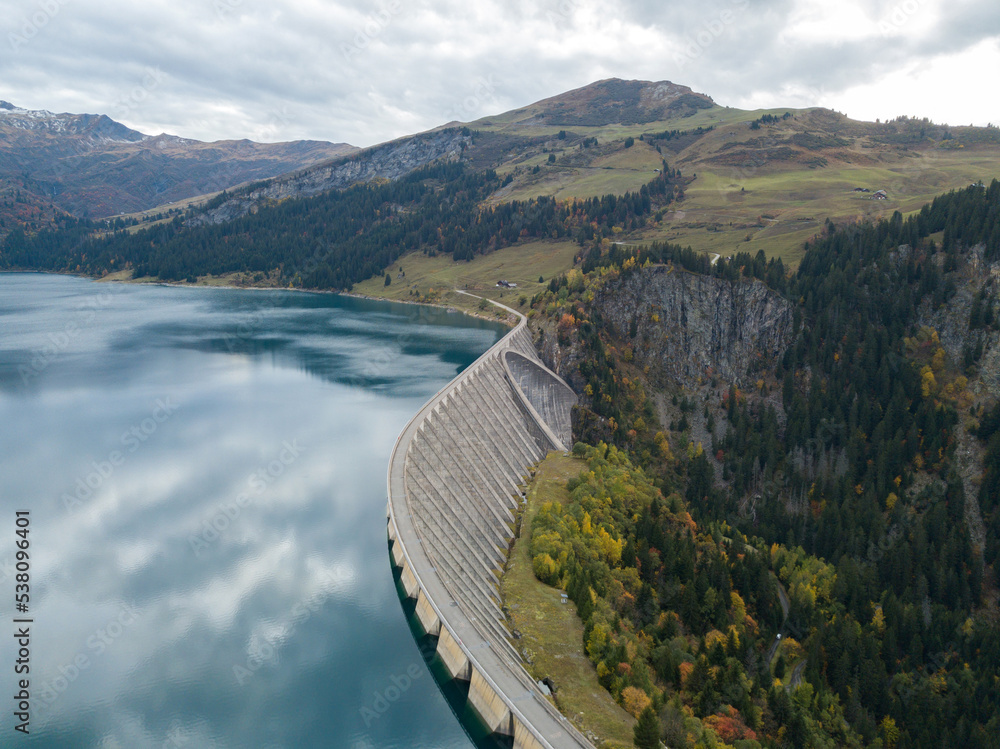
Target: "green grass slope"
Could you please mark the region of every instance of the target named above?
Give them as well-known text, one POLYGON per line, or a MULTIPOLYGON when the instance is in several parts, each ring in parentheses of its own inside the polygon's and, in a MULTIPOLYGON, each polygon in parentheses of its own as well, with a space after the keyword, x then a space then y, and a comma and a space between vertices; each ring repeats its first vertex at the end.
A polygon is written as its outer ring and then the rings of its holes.
POLYGON ((911 212, 942 192, 1000 176, 1000 128, 951 127, 905 118, 883 123, 860 122, 826 109, 743 110, 722 106, 677 84, 611 80, 600 82, 517 110, 468 123, 478 135, 470 156, 476 166, 493 168, 512 180, 490 198, 496 203, 547 195, 563 200, 634 191, 650 180, 663 161, 695 178, 687 189, 687 199, 653 224, 623 239, 634 241, 669 239, 705 252, 763 251, 793 264, 801 257, 803 242, 815 235, 829 217, 836 224, 911 212), (886 190, 885 200, 872 198, 876 190, 886 190))

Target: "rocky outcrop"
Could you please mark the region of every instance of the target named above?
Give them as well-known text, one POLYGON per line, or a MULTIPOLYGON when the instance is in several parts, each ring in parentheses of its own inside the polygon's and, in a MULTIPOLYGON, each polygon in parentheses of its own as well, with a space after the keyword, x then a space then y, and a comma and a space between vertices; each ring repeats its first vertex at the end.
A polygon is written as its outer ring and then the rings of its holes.
POLYGON ((792 340, 793 314, 790 302, 758 280, 731 281, 689 273, 672 266, 651 266, 636 270, 606 284, 595 298, 594 313, 614 336, 632 349, 632 356, 641 367, 649 366, 649 378, 654 384, 663 385, 714 375, 738 384, 754 372, 773 365, 792 340))
POLYGON ((438 160, 457 160, 472 140, 467 130, 451 129, 418 135, 377 146, 356 153, 270 180, 265 183, 234 192, 228 199, 189 219, 186 225, 220 224, 250 213, 267 202, 316 195, 320 193, 378 179, 396 179, 418 168, 438 160))

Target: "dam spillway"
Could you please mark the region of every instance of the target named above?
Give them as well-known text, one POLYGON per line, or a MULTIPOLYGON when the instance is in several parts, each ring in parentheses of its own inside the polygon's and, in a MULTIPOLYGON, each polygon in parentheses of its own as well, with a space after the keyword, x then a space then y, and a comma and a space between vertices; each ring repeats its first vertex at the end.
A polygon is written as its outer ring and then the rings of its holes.
POLYGON ((517 326, 427 402, 400 433, 390 459, 388 474, 388 529, 393 563, 401 569, 401 583, 408 597, 416 599, 416 613, 425 631, 438 638, 437 651, 452 677, 469 681, 469 701, 492 731, 513 737, 515 749, 592 749, 592 745, 550 703, 521 664, 520 655, 513 646, 501 607, 499 580, 515 526, 515 515, 522 500, 519 488, 532 466, 553 450, 564 451, 571 446, 570 412, 577 399, 571 388, 541 362, 533 346, 524 315, 493 302, 519 318, 517 326))

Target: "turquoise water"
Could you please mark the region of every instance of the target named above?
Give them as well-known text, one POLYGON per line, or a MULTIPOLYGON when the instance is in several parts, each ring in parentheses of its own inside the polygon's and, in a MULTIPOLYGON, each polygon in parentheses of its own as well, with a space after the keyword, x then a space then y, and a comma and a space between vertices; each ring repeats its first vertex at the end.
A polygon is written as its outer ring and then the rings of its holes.
POLYGON ((385 468, 396 434, 425 400, 499 338, 500 327, 441 310, 317 294, 101 284, 77 278, 32 274, 0 274, 0 683, 12 697, 16 689, 14 623, 15 510, 30 510, 30 737, 14 732, 13 701, 3 708, 0 745, 60 747, 322 747, 444 749, 474 747, 460 692, 435 683, 436 664, 424 658, 433 643, 415 638, 390 568, 385 531, 385 468))

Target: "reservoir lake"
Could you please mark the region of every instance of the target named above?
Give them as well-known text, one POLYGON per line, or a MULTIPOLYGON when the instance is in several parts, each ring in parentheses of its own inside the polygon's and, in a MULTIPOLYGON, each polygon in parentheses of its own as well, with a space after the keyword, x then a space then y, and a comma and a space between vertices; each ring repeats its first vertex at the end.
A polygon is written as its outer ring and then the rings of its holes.
POLYGON ((445 685, 428 640, 418 638, 409 604, 402 604, 387 552, 385 478, 388 456, 399 431, 426 400, 502 336, 503 326, 435 308, 312 293, 113 284, 45 274, 0 274, 0 680, 5 696, 0 746, 121 749, 326 747, 360 749, 468 749, 490 745, 455 684, 445 685), (30 736, 15 732, 18 645, 13 618, 30 617, 30 736), (26 613, 15 610, 16 511, 29 511, 30 590, 26 613))

